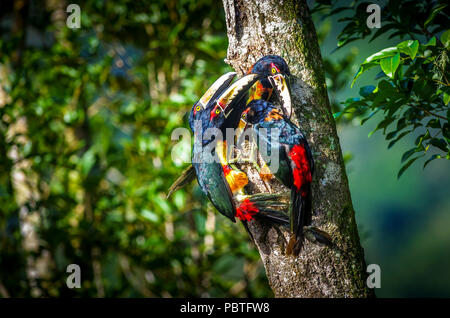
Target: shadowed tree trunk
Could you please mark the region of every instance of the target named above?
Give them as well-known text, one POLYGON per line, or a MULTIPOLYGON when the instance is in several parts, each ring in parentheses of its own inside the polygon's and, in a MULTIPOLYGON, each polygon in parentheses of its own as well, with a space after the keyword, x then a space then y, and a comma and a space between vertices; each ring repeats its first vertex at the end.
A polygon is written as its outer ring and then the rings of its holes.
MULTIPOLYGON (((287 62, 293 76, 291 80, 291 92, 294 112, 292 119, 304 132, 312 149, 315 162, 315 173, 313 177, 313 225, 329 233, 337 248, 322 247, 306 241, 299 258, 284 255, 284 249, 289 237, 288 232, 253 221, 249 225, 264 264, 269 283, 276 297, 371 297, 374 292, 366 287, 366 270, 363 252, 360 243, 339 141, 327 94, 321 55, 315 30, 305 1, 285 0, 223 0, 226 18, 229 47, 226 61, 241 75, 255 62, 263 56, 270 54, 281 55, 287 62)), ((268 192, 253 169, 244 167, 249 176, 251 193, 268 192)), ((277 191, 282 188, 280 184, 271 184, 272 190, 277 191)))

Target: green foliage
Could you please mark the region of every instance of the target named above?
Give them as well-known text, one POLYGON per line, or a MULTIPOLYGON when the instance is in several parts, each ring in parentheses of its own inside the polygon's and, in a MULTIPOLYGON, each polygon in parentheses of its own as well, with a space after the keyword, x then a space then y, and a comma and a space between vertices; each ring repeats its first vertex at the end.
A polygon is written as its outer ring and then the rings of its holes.
MULTIPOLYGON (((407 37, 411 39, 402 41, 393 47, 386 48, 371 55, 362 62, 352 81, 351 87, 358 78, 369 70, 376 68, 380 71, 376 77, 377 84, 360 88, 360 97, 347 99, 343 104, 344 110, 335 113, 335 118, 361 118, 361 124, 375 116, 379 121, 375 129, 368 136, 379 130, 383 132, 390 148, 407 135, 412 134, 417 137, 413 148, 405 152, 401 160, 403 164, 398 173, 398 178, 419 158, 425 158, 424 168, 433 160, 441 158, 450 159, 450 128, 449 124, 450 112, 448 104, 450 99, 449 62, 450 44, 449 46, 450 30, 446 30, 450 22, 447 4, 440 1, 390 1, 382 9, 382 27, 371 36, 370 41, 383 35, 390 34, 388 38, 407 37)), ((356 1, 353 7, 333 7, 337 4, 317 4, 315 11, 328 8, 330 16, 346 10, 352 10, 352 16, 338 20, 347 23, 338 37, 338 48, 358 39, 371 35, 370 29, 365 25, 368 15, 365 11, 369 3, 356 1)))
POLYGON ((406 36, 414 39, 418 36, 437 34, 447 29, 450 21, 448 13, 449 9, 448 5, 446 1, 438 0, 388 0, 381 8, 381 27, 373 32, 367 27, 367 19, 370 13, 367 12, 367 6, 374 2, 357 0, 343 5, 339 0, 332 0, 328 1, 317 1, 312 12, 326 12, 323 16, 330 16, 345 12, 347 15, 337 20, 345 24, 338 37, 337 47, 340 48, 354 41, 365 38, 370 36, 369 42, 384 35, 389 34, 388 38, 402 37, 406 36))
MULTIPOLYGON (((341 111, 342 107, 339 102, 339 94, 348 86, 348 78, 352 76, 353 72, 352 68, 355 63, 355 59, 358 53, 358 49, 354 48, 348 54, 336 61, 333 61, 329 56, 325 55, 323 57, 323 63, 326 77, 327 91, 330 98, 331 108, 334 113, 341 111)), ((315 23, 317 30, 319 44, 322 46, 331 29, 331 23, 328 21, 316 21, 315 23)), ((346 117, 341 117, 337 120, 346 120, 346 117)), ((314 15, 313 18, 318 19, 318 15, 314 15)))
POLYGON ((0 31, 0 209, 0 274, 0 287, 11 296, 155 297, 212 296, 243 296, 258 297, 271 295, 258 254, 240 225, 231 223, 218 215, 200 194, 196 185, 178 192, 168 201, 165 197, 167 189, 183 167, 171 159, 173 143, 170 138, 173 128, 187 125, 186 114, 197 98, 220 74, 229 70, 222 60, 226 54, 226 28, 222 10, 213 11, 213 1, 152 1, 150 5, 137 2, 92 0, 81 3, 81 29, 72 30, 65 27, 65 18, 55 1, 43 7, 31 0, 31 13, 12 12, 14 6, 5 5, 1 14, 18 18, 2 25, 0 31), (82 289, 66 288, 66 266, 72 263, 80 265, 82 273, 82 289), (24 42, 25 33, 12 27, 22 16, 33 37, 24 42))

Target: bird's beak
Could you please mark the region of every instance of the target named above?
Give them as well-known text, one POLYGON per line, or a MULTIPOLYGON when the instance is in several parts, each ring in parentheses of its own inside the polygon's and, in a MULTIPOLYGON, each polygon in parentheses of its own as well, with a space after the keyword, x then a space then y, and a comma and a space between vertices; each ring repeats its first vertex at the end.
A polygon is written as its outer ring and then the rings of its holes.
POLYGON ((214 82, 211 86, 200 99, 199 102, 204 110, 207 107, 209 102, 215 101, 215 100, 230 84, 236 75, 236 72, 230 72, 223 75, 214 82))
POLYGON ((249 108, 245 109, 242 114, 236 130, 236 145, 239 146, 243 141, 243 133, 248 123, 247 118, 246 116, 244 119, 244 113, 247 117, 249 115, 248 114, 249 108))
POLYGON ((220 96, 217 100, 217 104, 221 108, 223 112, 225 117, 228 117, 229 115, 239 103, 242 98, 251 86, 258 80, 259 76, 258 74, 250 74, 241 78, 234 83, 222 94, 220 96))
POLYGON ((285 115, 289 118, 291 117, 292 111, 292 106, 290 93, 289 86, 284 76, 280 74, 277 74, 269 77, 269 80, 274 88, 281 105, 284 115, 285 115))
POLYGON ((243 137, 243 133, 247 125, 247 121, 242 118, 241 118, 239 122, 238 127, 236 131, 236 145, 238 146, 243 142, 242 135, 243 137))
POLYGON ((242 118, 241 118, 238 125, 238 130, 241 131, 245 129, 247 124, 247 121, 242 118))

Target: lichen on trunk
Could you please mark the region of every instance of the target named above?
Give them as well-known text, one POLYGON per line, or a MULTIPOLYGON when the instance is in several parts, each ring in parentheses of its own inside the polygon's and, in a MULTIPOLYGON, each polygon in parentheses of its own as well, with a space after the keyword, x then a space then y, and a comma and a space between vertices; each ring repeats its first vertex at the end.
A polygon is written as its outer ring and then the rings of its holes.
MULTIPOLYGON (((249 226, 265 267, 269 283, 276 297, 371 297, 374 292, 366 287, 366 275, 363 251, 360 243, 339 141, 327 94, 322 60, 315 30, 305 1, 285 0, 223 0, 226 17, 229 46, 226 60, 241 76, 255 62, 263 56, 270 54, 281 55, 287 62, 293 76, 291 80, 291 91, 294 113, 291 120, 299 126, 306 135, 314 156, 315 168, 313 179, 313 225, 327 232, 332 236, 335 248, 322 247, 306 241, 299 258, 284 255, 284 249, 289 235, 287 231, 255 221, 250 222, 249 226)), ((255 170, 248 166, 241 166, 249 175, 251 193, 266 192, 267 188, 259 179, 255 170)), ((272 191, 278 191, 283 186, 271 182, 272 191)))

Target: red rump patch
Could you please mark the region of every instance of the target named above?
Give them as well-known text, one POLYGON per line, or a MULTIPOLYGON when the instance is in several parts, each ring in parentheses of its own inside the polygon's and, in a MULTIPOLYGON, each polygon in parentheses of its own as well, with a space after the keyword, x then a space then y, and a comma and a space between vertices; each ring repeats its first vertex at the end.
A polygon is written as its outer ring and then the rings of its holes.
POLYGON ((242 221, 250 221, 253 219, 253 215, 254 215, 260 211, 258 209, 255 205, 255 204, 248 199, 244 199, 244 200, 236 209, 236 217, 242 221))
POLYGON ((311 172, 309 163, 304 146, 300 145, 295 145, 289 153, 290 159, 294 162, 295 166, 294 171, 293 169, 294 184, 297 190, 298 191, 302 190, 301 194, 304 197, 307 193, 307 189, 302 189, 303 185, 310 183, 312 180, 311 172))

